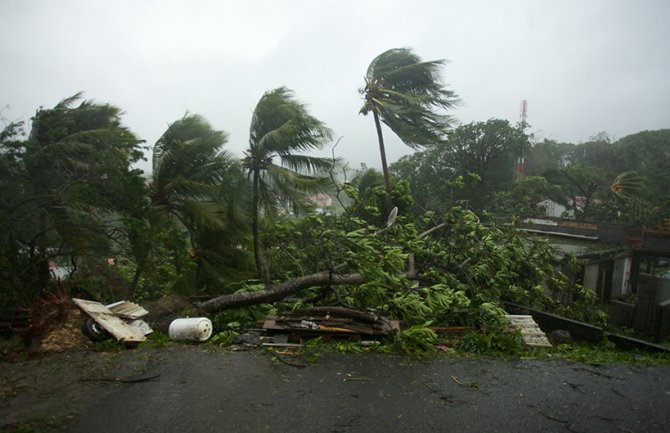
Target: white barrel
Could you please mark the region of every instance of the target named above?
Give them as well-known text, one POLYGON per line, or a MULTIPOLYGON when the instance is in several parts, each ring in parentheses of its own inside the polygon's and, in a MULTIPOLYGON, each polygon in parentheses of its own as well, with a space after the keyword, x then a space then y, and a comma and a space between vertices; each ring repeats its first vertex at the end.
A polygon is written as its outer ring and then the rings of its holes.
POLYGON ((209 318, 202 317, 198 318, 182 318, 173 320, 169 327, 169 338, 173 340, 184 341, 205 341, 209 339, 212 333, 212 323, 209 318))

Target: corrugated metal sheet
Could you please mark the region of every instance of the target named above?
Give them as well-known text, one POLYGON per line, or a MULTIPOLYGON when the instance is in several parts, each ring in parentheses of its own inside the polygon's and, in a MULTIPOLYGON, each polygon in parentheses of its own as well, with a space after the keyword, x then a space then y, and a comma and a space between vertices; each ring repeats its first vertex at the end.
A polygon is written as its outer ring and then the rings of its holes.
POLYGON ((148 311, 139 305, 129 301, 121 301, 105 306, 116 315, 123 318, 131 319, 137 319, 144 316, 148 314, 148 311))
POLYGON ((73 302, 115 338, 127 342, 141 342, 146 340, 146 338, 140 329, 125 322, 107 307, 99 302, 73 298, 73 302))

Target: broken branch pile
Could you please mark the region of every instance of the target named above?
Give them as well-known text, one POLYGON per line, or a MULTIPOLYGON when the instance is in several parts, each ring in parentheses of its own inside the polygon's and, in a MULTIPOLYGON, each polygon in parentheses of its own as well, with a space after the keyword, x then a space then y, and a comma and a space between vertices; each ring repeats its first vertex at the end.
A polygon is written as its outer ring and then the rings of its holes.
POLYGON ((399 322, 385 318, 373 313, 340 307, 316 307, 311 309, 294 311, 278 316, 271 316, 260 322, 259 326, 271 333, 288 333, 300 336, 358 336, 381 336, 395 330, 399 330, 399 322))

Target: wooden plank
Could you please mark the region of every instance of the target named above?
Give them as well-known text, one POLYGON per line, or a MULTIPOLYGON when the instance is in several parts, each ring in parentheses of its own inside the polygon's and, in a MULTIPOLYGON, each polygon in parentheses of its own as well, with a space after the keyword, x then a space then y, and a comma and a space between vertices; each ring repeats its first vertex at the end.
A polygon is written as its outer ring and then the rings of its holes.
POLYGON ((521 332, 524 343, 528 346, 535 347, 552 347, 545 334, 530 315, 505 315, 506 318, 511 328, 520 330, 521 332))
POLYGON ((139 329, 125 322, 102 304, 98 302, 73 298, 73 302, 115 338, 122 341, 129 342, 142 342, 147 339, 139 329))

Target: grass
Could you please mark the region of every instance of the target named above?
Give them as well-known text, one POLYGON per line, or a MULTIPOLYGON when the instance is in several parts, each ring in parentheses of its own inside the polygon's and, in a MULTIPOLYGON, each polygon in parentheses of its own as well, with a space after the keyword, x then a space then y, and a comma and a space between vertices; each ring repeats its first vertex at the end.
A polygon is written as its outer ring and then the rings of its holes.
POLYGON ((593 365, 616 364, 625 364, 655 366, 670 366, 670 354, 639 351, 640 350, 628 351, 618 350, 612 343, 606 341, 598 345, 576 342, 569 344, 563 344, 550 348, 534 348, 522 357, 526 358, 544 360, 560 360, 574 362, 580 362, 593 365))

